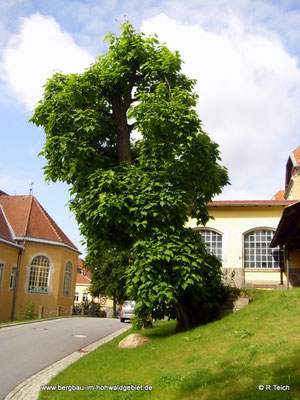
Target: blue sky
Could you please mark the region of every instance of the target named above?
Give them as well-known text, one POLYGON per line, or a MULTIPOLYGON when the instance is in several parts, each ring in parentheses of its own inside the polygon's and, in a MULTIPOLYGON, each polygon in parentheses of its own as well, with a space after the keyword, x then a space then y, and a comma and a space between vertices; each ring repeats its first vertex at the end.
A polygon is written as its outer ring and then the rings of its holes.
POLYGON ((77 225, 66 204, 69 198, 68 187, 61 183, 45 184, 42 168, 46 161, 37 155, 42 149, 44 138, 43 131, 28 123, 35 105, 42 95, 42 86, 55 70, 61 70, 66 73, 81 72, 91 64, 95 58, 107 49, 107 44, 102 42, 108 31, 118 32, 125 15, 136 28, 148 34, 156 33, 173 50, 179 50, 185 63, 184 72, 189 76, 198 79, 197 89, 199 100, 197 108, 204 128, 220 146, 223 164, 228 167, 232 185, 219 197, 225 199, 269 199, 280 189, 284 188, 285 163, 290 152, 300 145, 299 125, 300 121, 300 1, 228 0, 145 1, 95 0, 80 1, 66 0, 1 0, 0 5, 0 126, 1 147, 0 168, 0 189, 11 194, 29 194, 29 183, 34 181, 33 190, 35 196, 70 238, 84 253, 77 225))

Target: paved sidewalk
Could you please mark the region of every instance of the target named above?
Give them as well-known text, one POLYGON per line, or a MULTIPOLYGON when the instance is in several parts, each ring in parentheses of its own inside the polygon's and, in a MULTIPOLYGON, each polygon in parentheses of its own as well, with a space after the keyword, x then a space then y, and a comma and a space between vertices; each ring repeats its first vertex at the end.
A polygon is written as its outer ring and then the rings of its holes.
POLYGON ((39 395, 41 385, 45 385, 55 376, 60 372, 73 363, 85 355, 118 336, 130 329, 131 325, 129 325, 77 351, 71 354, 57 362, 53 364, 27 379, 11 391, 5 398, 5 400, 36 400, 39 395))

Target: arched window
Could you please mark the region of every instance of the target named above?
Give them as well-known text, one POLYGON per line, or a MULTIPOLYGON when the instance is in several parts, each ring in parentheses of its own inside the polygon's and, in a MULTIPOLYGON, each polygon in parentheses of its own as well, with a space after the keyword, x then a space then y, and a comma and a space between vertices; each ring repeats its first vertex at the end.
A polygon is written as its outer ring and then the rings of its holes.
POLYGON ((206 246, 208 252, 215 255, 219 260, 222 260, 222 235, 217 232, 213 230, 207 229, 200 229, 199 232, 206 246))
POLYGON ((244 235, 244 268, 277 268, 284 267, 284 257, 283 252, 278 247, 273 249, 269 248, 269 246, 274 234, 274 230, 264 229, 258 229, 250 232, 244 235))
POLYGON ((69 261, 68 261, 65 267, 64 277, 63 286, 63 295, 66 296, 70 296, 71 294, 72 273, 72 263, 69 261))
POLYGON ((50 266, 49 259, 44 256, 38 256, 33 259, 31 263, 29 279, 28 292, 37 293, 48 293, 48 285, 50 266))

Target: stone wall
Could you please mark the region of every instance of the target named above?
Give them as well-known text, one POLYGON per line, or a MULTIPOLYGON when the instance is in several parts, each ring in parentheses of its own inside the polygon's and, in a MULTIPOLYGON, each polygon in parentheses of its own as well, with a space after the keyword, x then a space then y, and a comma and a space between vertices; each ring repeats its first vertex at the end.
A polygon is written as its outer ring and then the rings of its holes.
MULTIPOLYGON (((270 282, 266 280, 266 281, 249 282, 245 282, 244 269, 242 268, 221 268, 224 275, 224 280, 226 285, 229 285, 233 287, 242 288, 265 288, 282 289, 286 288, 286 283, 283 284, 270 282)), ((289 279, 290 287, 300 287, 300 268, 290 268, 289 273, 289 279)), ((283 273, 286 274, 286 272, 283 273)))
POLYGON ((219 317, 221 318, 224 316, 237 311, 245 307, 250 303, 252 299, 251 299, 246 293, 242 292, 238 295, 234 293, 230 293, 228 297, 221 303, 220 308, 220 312, 219 317))
POLYGON ((226 284, 235 287, 242 288, 245 286, 244 269, 242 268, 222 268, 222 271, 224 275, 225 283, 226 284))

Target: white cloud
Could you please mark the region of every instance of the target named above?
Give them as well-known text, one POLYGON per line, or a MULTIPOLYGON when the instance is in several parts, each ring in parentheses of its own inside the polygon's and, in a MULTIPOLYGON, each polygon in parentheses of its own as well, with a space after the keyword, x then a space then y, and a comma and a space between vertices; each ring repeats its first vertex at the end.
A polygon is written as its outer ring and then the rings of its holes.
POLYGON ((183 67, 184 73, 198 80, 196 90, 199 95, 198 109, 199 115, 203 122, 203 127, 220 146, 223 163, 228 167, 232 186, 225 190, 223 197, 271 198, 274 193, 283 187, 285 163, 291 151, 299 145, 300 103, 300 71, 296 60, 284 48, 276 33, 260 26, 255 25, 231 12, 216 16, 217 20, 224 22, 216 29, 204 28, 200 24, 189 25, 178 22, 163 14, 143 21, 141 30, 147 34, 157 33, 160 41, 165 41, 170 49, 179 51, 185 63, 183 67))
POLYGON ((93 62, 92 56, 85 50, 76 45, 70 34, 61 30, 59 24, 51 17, 46 17, 36 13, 27 18, 23 18, 19 33, 11 36, 9 41, 3 52, 1 68, 1 80, 5 82, 6 86, 29 111, 32 111, 38 101, 42 98, 43 86, 46 82, 47 78, 51 77, 55 71, 59 70, 65 73, 72 73, 81 72, 93 62))

